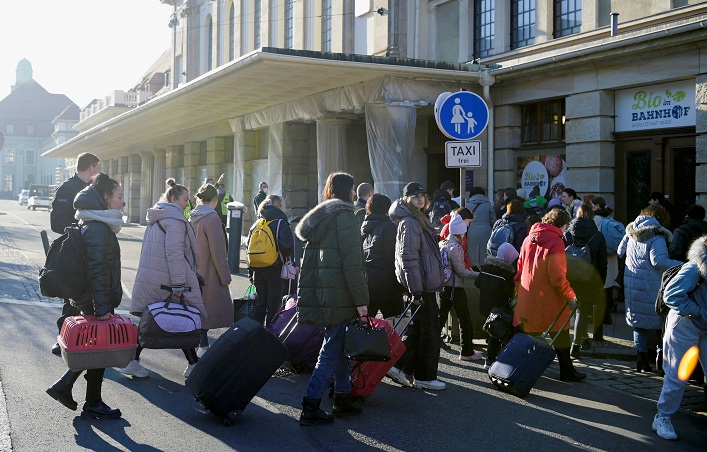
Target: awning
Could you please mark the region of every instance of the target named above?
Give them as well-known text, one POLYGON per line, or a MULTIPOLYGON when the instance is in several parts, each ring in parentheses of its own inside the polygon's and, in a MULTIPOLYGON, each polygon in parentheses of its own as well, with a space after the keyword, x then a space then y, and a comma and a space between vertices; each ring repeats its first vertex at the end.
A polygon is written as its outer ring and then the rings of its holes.
POLYGON ((102 158, 114 158, 129 152, 148 151, 171 135, 224 121, 326 91, 383 77, 427 80, 475 82, 479 79, 478 65, 438 62, 432 61, 270 48, 263 48, 222 66, 176 89, 154 98, 142 105, 98 125, 41 155, 56 158, 72 158, 82 152, 98 152, 102 158))

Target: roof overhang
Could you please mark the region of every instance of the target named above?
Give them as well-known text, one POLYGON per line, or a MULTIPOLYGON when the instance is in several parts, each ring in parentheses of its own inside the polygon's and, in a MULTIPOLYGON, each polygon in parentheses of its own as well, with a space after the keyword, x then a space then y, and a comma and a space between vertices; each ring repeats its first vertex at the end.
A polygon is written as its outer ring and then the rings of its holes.
POLYGON ((347 54, 337 54, 264 48, 246 55, 169 92, 151 99, 146 103, 89 129, 68 141, 44 153, 44 157, 72 158, 83 152, 97 152, 104 158, 116 157, 137 146, 147 148, 174 134, 235 118, 276 105, 301 99, 308 96, 334 89, 383 77, 448 81, 477 82, 480 76, 478 65, 449 63, 347 54))

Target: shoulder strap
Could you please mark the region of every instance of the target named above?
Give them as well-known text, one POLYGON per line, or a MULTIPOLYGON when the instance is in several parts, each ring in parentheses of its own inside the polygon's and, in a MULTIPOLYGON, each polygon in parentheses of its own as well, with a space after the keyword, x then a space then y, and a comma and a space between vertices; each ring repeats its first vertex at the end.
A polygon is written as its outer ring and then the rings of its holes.
POLYGON ((160 221, 157 221, 156 223, 161 231, 165 234, 166 234, 166 232, 165 228, 161 225, 160 221))
POLYGON ((476 214, 475 213, 475 211, 480 207, 481 203, 477 203, 475 207, 472 209, 472 213, 476 214))

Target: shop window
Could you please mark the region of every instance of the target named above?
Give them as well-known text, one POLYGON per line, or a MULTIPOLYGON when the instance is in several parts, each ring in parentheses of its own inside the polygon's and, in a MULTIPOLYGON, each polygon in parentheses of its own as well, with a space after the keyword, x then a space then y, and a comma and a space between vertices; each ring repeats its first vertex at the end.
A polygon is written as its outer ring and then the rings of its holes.
POLYGON ((35 163, 35 151, 33 150, 29 150, 25 151, 25 164, 28 165, 34 165, 35 163))
POLYGON ((582 9, 582 0, 554 0, 554 24, 553 37, 558 38, 580 32, 581 27, 582 9))
POLYGON ((493 46, 495 23, 494 17, 495 13, 495 0, 475 0, 474 5, 474 57, 479 58, 489 56, 493 50, 493 46))
POLYGON ((5 153, 4 162, 6 164, 14 164, 15 162, 15 153, 13 149, 7 149, 5 153))
POLYGON ((533 44, 535 35, 536 11, 536 0, 512 0, 511 5, 511 48, 514 49, 533 44))
POLYGON ((14 179, 12 174, 5 174, 3 180, 3 191, 6 192, 13 192, 14 190, 14 179))
POLYGON ((564 142, 565 136, 565 122, 564 99, 548 101, 523 105, 522 110, 521 141, 523 145, 538 145, 552 143, 559 143, 564 142))

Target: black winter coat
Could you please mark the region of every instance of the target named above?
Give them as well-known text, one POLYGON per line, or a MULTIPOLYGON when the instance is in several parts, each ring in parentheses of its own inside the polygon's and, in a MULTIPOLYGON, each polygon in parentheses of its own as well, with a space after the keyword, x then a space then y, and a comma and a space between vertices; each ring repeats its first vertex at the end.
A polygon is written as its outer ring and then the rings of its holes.
POLYGON ((687 255, 691 245, 698 238, 707 233, 707 222, 693 218, 688 217, 683 224, 676 228, 673 232, 673 239, 669 246, 669 257, 672 259, 679 260, 685 262, 688 260, 687 255))
POLYGON ((603 292, 604 283, 607 272, 607 258, 606 241, 603 235, 597 228, 596 224, 593 219, 587 218, 573 218, 568 228, 564 234, 564 238, 567 246, 575 243, 582 246, 588 243, 592 258, 592 262, 595 272, 591 280, 586 282, 582 282, 570 281, 572 287, 575 291, 580 302, 590 300, 594 300, 601 295, 595 290, 599 289, 603 292))
POLYGON ((397 226, 386 214, 370 214, 365 217, 361 230, 363 245, 363 250, 368 280, 369 296, 371 301, 381 305, 398 306, 403 294, 403 286, 399 283, 395 274, 395 254, 397 226))
POLYGON ((479 309, 480 313, 484 318, 488 316, 492 308, 496 306, 503 306, 513 297, 515 289, 514 278, 516 274, 516 269, 514 265, 505 262, 495 257, 488 256, 482 268, 479 276, 475 280, 474 285, 480 289, 480 302, 479 309))
MULTIPOLYGON (((83 244, 89 287, 87 293, 71 302, 84 313, 100 316, 110 313, 119 306, 122 298, 120 247, 116 235, 107 224, 99 221, 86 221, 82 226, 83 244)), ((91 187, 79 193, 74 204, 78 210, 107 210, 100 195, 95 188, 91 187)))
POLYGON ((63 234, 66 227, 76 223, 75 216, 74 200, 78 193, 88 185, 76 175, 68 179, 61 184, 56 191, 52 204, 52 210, 50 216, 51 228, 55 233, 63 234))

